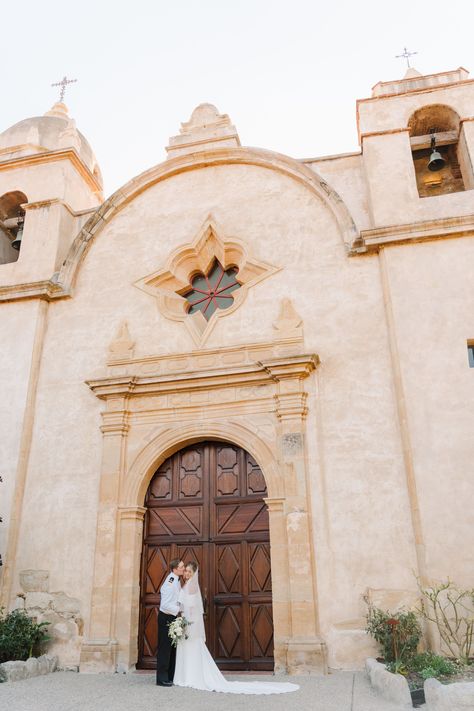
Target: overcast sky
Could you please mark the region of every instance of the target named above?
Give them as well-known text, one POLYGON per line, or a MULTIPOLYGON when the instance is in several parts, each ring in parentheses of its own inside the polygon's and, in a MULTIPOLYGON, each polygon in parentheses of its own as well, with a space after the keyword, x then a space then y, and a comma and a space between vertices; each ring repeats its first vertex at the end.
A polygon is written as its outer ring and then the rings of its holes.
POLYGON ((59 96, 50 85, 65 75, 79 80, 69 88, 65 100, 78 126, 91 143, 103 171, 106 196, 140 172, 165 159, 164 147, 199 102, 212 102, 235 123, 243 145, 258 146, 302 158, 358 150, 354 101, 368 96, 375 82, 402 77, 406 69, 406 61, 394 58, 406 47, 418 51, 411 63, 424 74, 465 66, 474 73, 474 1, 368 0, 355 1, 283 0, 80 0, 25 0, 21 3, 2 3, 2 94, 0 131, 24 118, 45 113, 59 96))

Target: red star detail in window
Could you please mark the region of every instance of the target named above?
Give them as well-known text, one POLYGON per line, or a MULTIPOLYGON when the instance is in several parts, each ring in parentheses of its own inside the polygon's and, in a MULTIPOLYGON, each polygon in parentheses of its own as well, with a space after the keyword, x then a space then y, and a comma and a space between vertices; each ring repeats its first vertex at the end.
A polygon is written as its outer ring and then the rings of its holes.
POLYGON ((191 290, 184 295, 189 303, 188 312, 190 314, 201 311, 206 320, 210 319, 212 315, 218 308, 223 309, 229 308, 232 304, 234 299, 230 294, 242 285, 236 280, 237 269, 233 267, 225 270, 216 258, 207 275, 200 274, 194 277, 191 282, 191 290))

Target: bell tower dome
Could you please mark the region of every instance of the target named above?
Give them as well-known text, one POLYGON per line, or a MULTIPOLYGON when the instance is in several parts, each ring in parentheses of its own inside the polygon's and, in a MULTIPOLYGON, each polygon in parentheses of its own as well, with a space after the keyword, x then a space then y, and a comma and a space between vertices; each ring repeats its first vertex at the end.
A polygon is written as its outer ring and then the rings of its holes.
POLYGON ((65 104, 59 101, 43 115, 22 120, 0 133, 0 286, 8 281, 19 282, 50 278, 59 267, 75 234, 84 220, 82 216, 103 202, 103 184, 100 169, 90 144, 78 129, 65 104))

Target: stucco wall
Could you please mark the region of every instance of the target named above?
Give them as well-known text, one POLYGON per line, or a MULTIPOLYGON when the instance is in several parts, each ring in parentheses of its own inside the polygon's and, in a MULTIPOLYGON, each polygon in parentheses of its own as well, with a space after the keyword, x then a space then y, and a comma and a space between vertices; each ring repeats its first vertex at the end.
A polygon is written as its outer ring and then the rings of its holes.
POLYGON ((474 370, 468 366, 467 340, 474 338, 474 294, 471 269, 474 259, 474 238, 388 248, 386 254, 396 329, 396 337, 407 409, 408 421, 425 540, 428 574, 436 579, 452 578, 462 585, 471 586, 474 563, 472 547, 467 544, 474 529, 474 516, 472 507, 473 489, 472 463, 474 459, 474 441, 472 423, 472 404, 474 400, 474 370))
POLYGON ((29 383, 32 357, 39 307, 39 302, 30 302, 2 304, 0 311, 1 352, 0 389, 2 404, 0 411, 0 473, 3 479, 0 489, 1 515, 4 523, 0 525, 0 549, 5 564, 6 545, 10 526, 12 499, 15 486, 21 437, 24 424, 26 401, 29 383))
MULTIPOLYGON (((270 340, 282 298, 290 297, 304 322, 306 352, 318 352, 322 361, 318 390, 311 392, 308 447, 313 505, 312 513, 322 630, 331 636, 334 625, 361 619, 361 596, 367 586, 409 588, 414 561, 407 499, 394 405, 386 329, 377 257, 348 259, 335 221, 327 207, 303 186, 275 172, 251 166, 225 166, 183 173, 152 187, 126 206, 98 235, 81 267, 73 299, 51 304, 42 366, 17 569, 45 568, 51 571, 51 586, 79 598, 87 625, 91 581, 101 443, 99 404, 83 381, 103 374, 107 347, 125 318, 139 355, 188 351, 195 347, 183 325, 166 319, 159 313, 154 299, 133 286, 133 282, 163 266, 171 250, 193 239, 210 212, 224 237, 236 237, 249 244, 255 257, 282 268, 279 272, 251 289, 244 304, 228 317, 220 320, 205 347, 270 340)), ((333 635, 334 661, 345 643, 340 632, 333 635)), ((342 652, 340 664, 349 662, 342 652)))

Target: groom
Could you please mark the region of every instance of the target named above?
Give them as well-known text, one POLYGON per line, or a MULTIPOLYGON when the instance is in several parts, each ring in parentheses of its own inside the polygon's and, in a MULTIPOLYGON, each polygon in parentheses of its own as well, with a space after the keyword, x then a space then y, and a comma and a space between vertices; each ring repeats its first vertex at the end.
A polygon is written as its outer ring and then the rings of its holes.
POLYGON ((160 686, 171 687, 173 683, 176 655, 176 649, 171 645, 171 641, 168 635, 168 624, 175 620, 181 610, 178 601, 180 589, 180 577, 183 575, 185 568, 184 562, 179 559, 174 559, 169 562, 171 571, 167 576, 163 584, 160 589, 161 598, 158 619, 158 643, 156 677, 156 684, 160 686))

